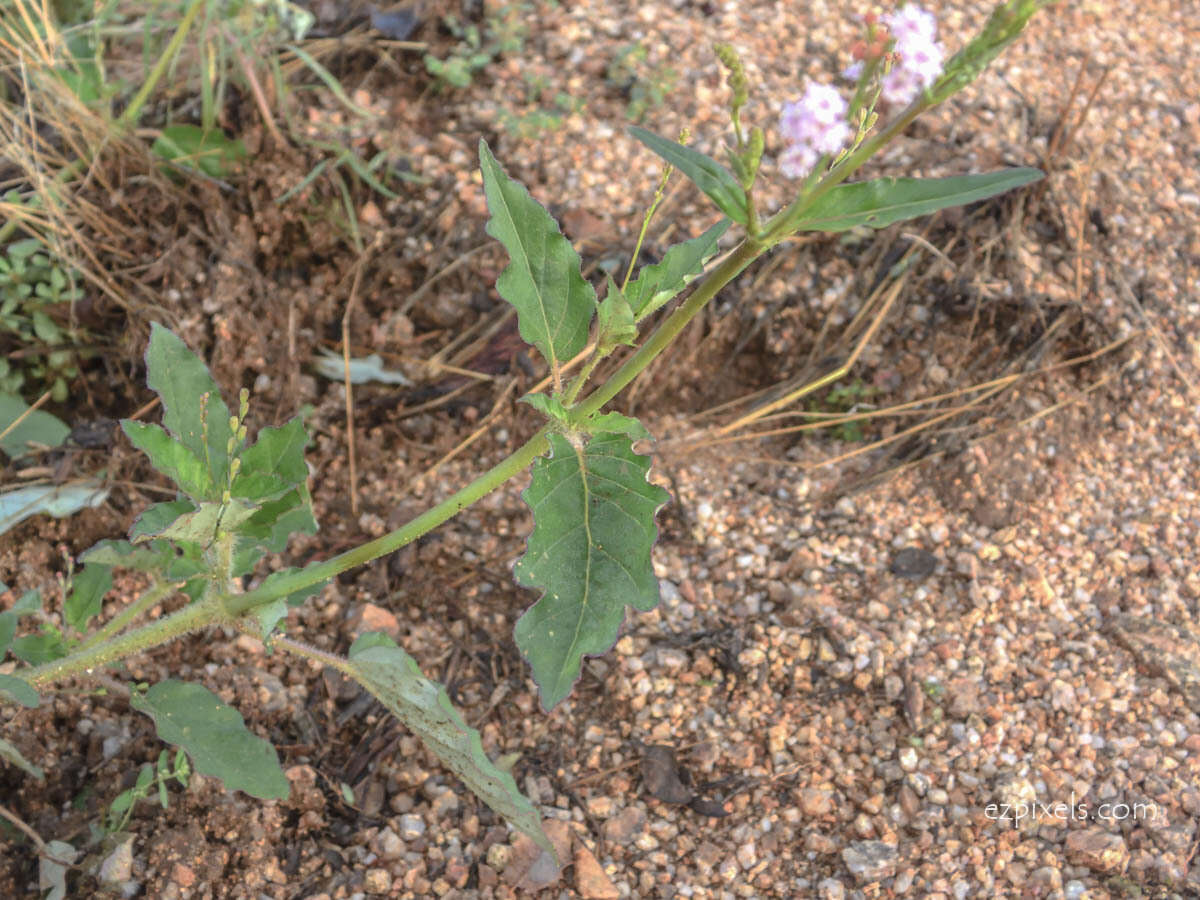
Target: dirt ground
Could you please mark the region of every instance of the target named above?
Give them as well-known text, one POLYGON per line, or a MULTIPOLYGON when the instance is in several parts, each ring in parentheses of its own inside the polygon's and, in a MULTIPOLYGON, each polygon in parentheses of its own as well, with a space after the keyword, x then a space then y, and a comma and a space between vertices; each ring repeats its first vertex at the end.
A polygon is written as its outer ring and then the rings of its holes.
MULTIPOLYGON (((560 870, 468 793, 358 685, 245 637, 214 630, 129 660, 118 680, 200 679, 276 746, 293 790, 288 800, 262 803, 205 778, 135 810, 124 843, 107 842, 72 871, 72 896, 173 898, 546 897, 1200 897, 1200 630, 1200 392, 1196 146, 1200 144, 1194 20, 1158 0, 1126 8, 1060 3, 977 85, 916 125, 870 166, 871 173, 937 175, 1023 164, 1047 169, 1045 185, 869 235, 810 237, 782 248, 750 269, 616 407, 641 415, 657 439, 652 477, 671 491, 654 557, 664 600, 656 612, 632 616, 612 653, 589 661, 571 698, 546 715, 510 635, 533 596, 511 580, 531 524, 517 480, 400 553, 340 577, 287 619, 288 634, 341 653, 361 631, 386 629, 447 689, 492 756, 516 753, 516 781, 541 809, 566 866, 560 870), (892 284, 898 293, 839 394, 803 400, 807 412, 894 410, 837 426, 730 442, 721 426, 844 359, 892 284)), ((229 399, 250 387, 252 427, 280 423, 310 406, 312 487, 319 528, 255 574, 328 557, 407 521, 500 459, 538 426, 532 410, 514 401, 543 377, 494 288, 504 250, 485 236, 478 138, 561 220, 594 284, 629 258, 659 167, 624 131, 637 86, 676 71, 667 103, 648 106, 642 125, 667 136, 688 125, 702 150, 719 146, 726 89, 708 47, 716 39, 736 41, 761 92, 747 114, 768 129, 805 75, 838 68, 857 26, 838 4, 630 4, 584 0, 520 10, 528 31, 520 53, 504 55, 461 91, 434 91, 417 50, 370 47, 371 26, 325 62, 375 119, 366 124, 316 90, 302 102, 302 121, 425 181, 395 183, 398 201, 353 184, 360 253, 330 185, 319 181, 295 203, 275 202, 311 170, 315 159, 267 134, 246 96, 227 115, 252 154, 237 178, 126 191, 108 210, 129 240, 100 254, 143 286, 128 310, 96 298, 90 322, 105 344, 58 415, 103 437, 50 461, 64 474, 104 470, 114 489, 106 505, 59 521, 37 516, 0 538, 1 609, 34 586, 53 596, 67 557, 124 532, 165 486, 112 425, 149 401, 141 358, 151 319, 165 322, 206 358, 229 399), (413 384, 355 387, 357 513, 352 509, 344 387, 313 372, 319 349, 338 350, 346 307, 355 356, 378 353, 413 384), (622 47, 648 48, 639 82, 610 67, 622 47), (533 138, 517 133, 548 110, 562 118, 533 138)), ((118 689, 79 682, 32 710, 4 709, 0 733, 47 773, 42 783, 0 766, 0 802, 40 836, 78 845, 162 745, 118 689)), ((675 185, 648 237, 647 258, 716 220, 688 186, 675 185)), ((0 897, 38 896, 35 847, 5 832, 0 897)), ((479 19, 483 5, 429 4, 412 39, 447 53, 456 40, 437 24, 445 11, 479 19)), ((986 4, 931 1, 951 48, 985 18, 986 4)), ((144 585, 120 575, 108 600, 114 610, 144 585)), ((340 40, 337 4, 314 5, 323 29, 340 40)), ((761 200, 778 205, 788 185, 774 177, 761 200)))

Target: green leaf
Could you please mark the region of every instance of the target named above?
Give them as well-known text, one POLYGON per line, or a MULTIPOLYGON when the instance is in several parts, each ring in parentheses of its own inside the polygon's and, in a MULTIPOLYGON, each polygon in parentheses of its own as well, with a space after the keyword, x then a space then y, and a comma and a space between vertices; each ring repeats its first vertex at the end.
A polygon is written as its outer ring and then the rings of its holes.
POLYGON ((40 781, 44 780, 44 773, 41 768, 29 762, 14 745, 0 738, 0 758, 8 761, 40 781))
POLYGON ((90 563, 72 578, 71 591, 65 602, 64 613, 67 624, 79 632, 84 632, 90 619, 100 613, 104 595, 112 588, 112 575, 110 566, 90 563))
POLYGON ((642 267, 634 281, 627 286, 625 293, 636 319, 640 320, 656 311, 675 296, 691 281, 702 272, 705 264, 717 252, 717 242, 731 224, 730 219, 722 219, 699 236, 669 248, 659 263, 642 267))
POLYGON ((511 774, 496 767, 484 753, 479 733, 467 725, 452 705, 444 688, 424 676, 414 660, 399 647, 363 642, 361 638, 351 649, 346 672, 376 697, 429 747, 431 751, 492 809, 553 855, 555 849, 542 830, 540 817, 536 809, 519 790, 511 774))
POLYGON ((191 542, 204 546, 210 544, 216 536, 219 527, 221 531, 233 531, 256 512, 256 508, 240 500, 231 499, 229 503, 202 503, 196 511, 181 515, 170 525, 159 534, 163 538, 191 542))
POLYGON ((618 287, 610 275, 607 279, 607 292, 597 309, 597 353, 604 356, 618 345, 633 346, 637 335, 634 312, 626 296, 618 287))
POLYGON ((254 500, 272 499, 307 481, 308 471, 304 456, 304 451, 309 439, 301 418, 297 416, 280 428, 270 427, 262 429, 255 444, 241 454, 241 468, 231 487, 231 496, 254 500))
POLYGON ((152 323, 151 337, 146 356, 148 371, 147 384, 161 397, 163 408, 163 426, 189 449, 204 463, 212 484, 222 485, 227 481, 228 463, 227 447, 232 434, 229 423, 230 414, 217 386, 204 364, 178 337, 157 323, 152 323), (207 422, 207 440, 201 421, 207 422))
POLYGON ((302 485, 279 499, 263 503, 259 509, 237 528, 237 533, 254 541, 270 552, 281 552, 285 547, 290 536, 298 533, 315 534, 318 528, 312 508, 310 495, 306 486, 302 485))
POLYGON ((520 402, 525 402, 543 415, 548 419, 565 424, 569 422, 569 414, 558 397, 539 394, 531 394, 520 397, 520 402))
POLYGON ((11 675, 0 674, 0 694, 5 695, 24 706, 32 708, 39 706, 40 700, 38 693, 29 683, 22 679, 11 675))
POLYGON ((650 458, 633 453, 627 434, 596 435, 583 449, 575 446, 562 435, 550 434, 551 455, 535 462, 530 486, 522 495, 534 514, 534 529, 525 554, 515 568, 516 580, 524 586, 542 588, 546 593, 521 617, 516 626, 516 643, 531 664, 544 707, 550 710, 567 696, 579 675, 583 656, 603 653, 614 644, 627 604, 646 612, 658 603, 659 591, 649 555, 657 535, 654 514, 670 498, 665 490, 646 481, 650 458))
POLYGON ((134 694, 130 704, 155 720, 158 736, 164 741, 182 748, 191 758, 195 771, 218 778, 231 790, 240 790, 260 799, 282 799, 289 795, 290 787, 271 744, 247 730, 241 715, 202 685, 172 679, 154 685, 144 694, 134 694))
POLYGON ((629 133, 656 154, 676 168, 695 183, 697 187, 711 199, 726 216, 743 226, 749 223, 748 201, 745 191, 735 176, 713 159, 698 151, 657 135, 638 126, 629 126, 629 133))
POLYGON ((147 508, 135 522, 130 531, 130 540, 137 542, 139 538, 146 538, 160 534, 182 515, 193 512, 197 507, 189 500, 182 499, 155 504, 147 508))
MULTIPOLYGON (((289 594, 284 597, 253 610, 253 614, 258 618, 264 640, 272 633, 279 622, 286 617, 288 608, 301 605, 306 599, 319 593, 328 582, 324 581, 289 594)), ((273 582, 296 573, 301 570, 295 566, 272 573, 265 578, 261 586, 266 587, 273 582)))
POLYGON ((497 279, 496 291, 517 310, 519 332, 524 340, 536 346, 554 370, 581 351, 587 342, 589 326, 596 304, 594 290, 581 274, 579 257, 554 220, 521 184, 509 178, 497 162, 485 142, 481 140, 479 151, 487 203, 491 214, 486 231, 505 245, 511 262, 497 279))
MULTIPOLYGON (((28 452, 30 443, 56 448, 65 441, 70 431, 67 425, 54 416, 41 410, 34 410, 17 426, 0 438, 0 450, 13 460, 28 452)), ((28 405, 17 395, 0 393, 0 434, 4 431, 23 414, 28 410, 28 405)))
POLYGON ((194 124, 177 124, 165 127, 151 146, 151 151, 162 159, 175 162, 186 167, 195 168, 214 178, 221 178, 231 173, 248 154, 241 140, 231 139, 219 130, 206 130, 194 124))
POLYGON ((0 614, 0 661, 6 653, 14 637, 18 619, 18 616, 10 610, 0 614))
POLYGON ((172 480, 179 489, 196 500, 219 499, 219 494, 212 481, 206 466, 196 454, 182 443, 172 437, 160 426, 126 419, 121 421, 122 428, 134 447, 145 453, 155 468, 172 480))
POLYGON ((650 433, 638 419, 614 412, 596 414, 586 420, 582 427, 590 434, 615 433, 625 434, 633 441, 651 438, 650 433))
POLYGON ((31 665, 39 665, 63 658, 69 653, 62 636, 55 631, 44 631, 38 634, 16 638, 12 643, 10 649, 13 656, 31 665))
POLYGON ((145 544, 134 545, 128 541, 104 539, 80 555, 80 560, 85 563, 111 567, 116 566, 146 572, 161 572, 176 557, 167 541, 158 540, 145 544))
POLYGON ((883 178, 859 183, 839 185, 820 198, 806 210, 798 229, 804 231, 822 231, 837 232, 860 226, 878 229, 897 222, 932 213, 945 208, 962 205, 985 199, 1039 180, 1044 174, 1035 168, 1022 167, 989 173, 931 179, 901 178, 883 178))

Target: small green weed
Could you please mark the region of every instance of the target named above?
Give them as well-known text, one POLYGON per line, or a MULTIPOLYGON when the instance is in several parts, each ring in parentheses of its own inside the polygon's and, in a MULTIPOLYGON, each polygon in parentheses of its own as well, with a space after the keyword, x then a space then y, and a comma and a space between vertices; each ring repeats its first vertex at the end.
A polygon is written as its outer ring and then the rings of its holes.
POLYGON ((74 303, 83 298, 75 272, 51 255, 39 240, 31 238, 10 243, 0 255, 0 341, 10 344, 0 361, 0 393, 18 394, 25 388, 40 393, 49 388, 53 401, 61 403, 68 397, 68 382, 79 374, 76 363, 79 353, 74 347, 85 337, 80 329, 59 323, 64 313, 69 322, 74 303))
POLYGON ((443 20, 444 25, 460 42, 444 60, 429 53, 423 58, 427 71, 436 78, 437 87, 469 88, 475 74, 503 55, 521 53, 528 30, 523 18, 531 9, 531 3, 521 2, 503 5, 481 25, 461 23, 455 16, 446 16, 443 20))
MULTIPOLYGON (((848 413, 854 411, 861 404, 867 401, 877 393, 877 389, 858 378, 848 384, 835 386, 826 395, 823 401, 809 403, 808 412, 821 413, 848 413)), ((838 423, 834 432, 838 439, 847 442, 859 442, 864 439, 863 424, 864 420, 860 418, 838 423)))
POLYGON ((147 763, 141 767, 135 785, 116 796, 110 805, 105 828, 109 834, 122 832, 126 828, 137 803, 156 795, 163 811, 169 808, 168 783, 174 781, 186 791, 190 780, 191 766, 183 749, 177 749, 172 760, 168 750, 162 749, 154 765, 147 763))
POLYGON ((649 66, 647 49, 642 43, 632 43, 620 49, 610 62, 606 71, 606 81, 613 88, 626 94, 628 98, 627 119, 636 122, 642 121, 649 110, 661 106, 678 81, 679 73, 668 65, 649 66))
POLYGON ((500 111, 499 123, 510 136, 525 139, 534 139, 547 132, 556 130, 561 127, 565 116, 581 112, 585 102, 560 91, 554 93, 552 105, 541 105, 552 87, 544 77, 527 73, 523 76, 526 84, 526 105, 534 107, 520 114, 507 108, 500 111))

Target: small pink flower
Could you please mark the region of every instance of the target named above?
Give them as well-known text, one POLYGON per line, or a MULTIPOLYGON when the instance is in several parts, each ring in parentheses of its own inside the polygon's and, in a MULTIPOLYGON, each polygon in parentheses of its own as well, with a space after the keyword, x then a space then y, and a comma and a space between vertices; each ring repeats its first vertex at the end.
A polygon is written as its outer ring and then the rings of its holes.
POLYGON ((780 156, 780 169, 789 177, 796 178, 806 176, 819 161, 822 155, 837 153, 846 145, 852 134, 847 120, 848 104, 834 87, 810 82, 800 100, 785 105, 781 117, 781 131, 789 145, 780 156))
POLYGON ((908 4, 894 13, 881 17, 895 40, 894 50, 899 60, 882 81, 882 96, 887 102, 899 105, 907 104, 922 90, 934 82, 941 73, 944 57, 943 49, 936 39, 937 22, 933 15, 912 4, 908 4))

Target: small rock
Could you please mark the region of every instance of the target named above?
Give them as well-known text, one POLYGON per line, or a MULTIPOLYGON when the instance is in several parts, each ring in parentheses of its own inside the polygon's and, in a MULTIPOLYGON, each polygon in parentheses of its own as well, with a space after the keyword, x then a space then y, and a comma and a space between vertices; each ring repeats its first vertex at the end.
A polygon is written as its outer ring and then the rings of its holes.
POLYGON ((1066 843, 1066 857, 1073 864, 1086 866, 1094 871, 1108 873, 1122 871, 1129 861, 1130 854, 1122 837, 1097 828, 1074 831, 1068 835, 1066 843))
POLYGON ((1075 709, 1077 705, 1077 697, 1073 686, 1067 682, 1060 679, 1054 679, 1050 686, 1050 695, 1051 707, 1057 711, 1070 711, 1075 709))
POLYGON ((897 552, 892 561, 890 571, 895 575, 916 580, 928 577, 936 567, 937 561, 935 556, 928 551, 918 547, 907 547, 897 552))
POLYGON ((363 888, 368 894, 386 894, 392 889, 392 879, 388 870, 381 868, 370 868, 364 873, 363 888))
POLYGON ((842 851, 842 857, 850 873, 861 882, 871 882, 890 877, 895 874, 899 857, 897 847, 880 841, 855 841, 842 851))
POLYGON ((400 835, 403 840, 408 841, 413 841, 424 835, 427 827, 424 821, 420 816, 413 814, 407 814, 400 817, 400 835))
POLYGON ((402 635, 399 620, 392 612, 374 604, 366 603, 353 616, 350 626, 351 633, 356 636, 369 632, 382 631, 397 639, 402 635))
POLYGON ((403 841, 390 827, 385 827, 378 835, 376 839, 377 853, 382 860, 394 860, 403 855, 405 848, 403 841))
POLYGON ((1039 893, 1044 894, 1060 891, 1062 887, 1062 877, 1059 870, 1051 866, 1044 866, 1030 874, 1029 883, 1041 889, 1039 893))
POLYGON ((628 806, 615 817, 606 821, 602 827, 605 839, 620 844, 627 844, 641 831, 645 824, 646 818, 645 812, 636 806, 628 806))
POLYGON ((903 747, 898 754, 898 760, 901 767, 904 771, 910 773, 915 771, 919 764, 919 757, 914 747, 903 747))
POLYGON ((581 844, 576 848, 574 873, 576 889, 583 900, 617 900, 621 894, 603 870, 593 853, 581 844))
POLYGON ((128 881, 132 878, 133 853, 132 855, 133 837, 129 837, 116 846, 101 863, 97 875, 98 879, 105 884, 115 884, 128 881))
POLYGON ((758 862, 757 849, 755 841, 751 840, 740 845, 736 852, 737 860, 744 870, 749 870, 758 862))
POLYGON ((815 788, 805 788, 799 793, 799 805, 802 812, 807 818, 818 819, 828 815, 833 809, 833 796, 832 792, 815 788))
POLYGON ((825 878, 818 884, 818 894, 821 900, 842 900, 845 896, 845 887, 841 882, 833 878, 825 878))

